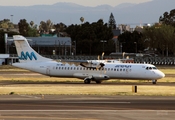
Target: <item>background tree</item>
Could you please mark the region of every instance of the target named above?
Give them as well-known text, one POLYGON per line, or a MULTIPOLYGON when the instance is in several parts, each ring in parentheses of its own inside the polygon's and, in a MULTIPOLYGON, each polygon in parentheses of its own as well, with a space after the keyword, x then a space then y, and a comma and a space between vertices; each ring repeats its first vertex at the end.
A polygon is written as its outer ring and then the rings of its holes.
POLYGON ((83 25, 84 19, 84 17, 81 17, 80 20, 83 25))
POLYGON ((27 19, 21 19, 18 24, 19 28, 19 30, 20 34, 26 37, 30 36, 28 35, 29 29, 29 25, 26 20, 27 19))
POLYGON ((72 40, 72 41, 76 41, 77 50, 77 54, 95 55, 98 55, 102 53, 103 51, 103 42, 102 44, 101 40, 105 40, 107 41, 104 46, 105 52, 105 54, 108 54, 115 50, 114 44, 113 46, 108 46, 109 41, 112 39, 113 35, 111 28, 108 27, 107 23, 104 24, 103 20, 101 19, 97 20, 99 21, 90 24, 89 22, 86 22, 81 25, 70 25, 66 30, 66 31, 70 36, 72 40))
POLYGON ((28 36, 33 37, 38 37, 39 36, 37 26, 33 21, 31 21, 29 26, 28 35, 28 36))
POLYGON ((50 19, 49 20, 45 21, 47 22, 41 21, 39 27, 40 34, 46 34, 47 32, 47 34, 52 32, 52 29, 55 29, 53 24, 50 19))
POLYGON ((11 28, 14 28, 14 26, 12 22, 11 23, 9 19, 3 19, 5 20, 1 20, 0 23, 0 28, 6 29, 7 31, 11 28))
POLYGON ((174 9, 169 12, 171 13, 166 12, 162 15, 164 16, 160 16, 159 21, 164 24, 173 26, 174 28, 175 26, 175 9, 174 9))
POLYGON ((168 56, 169 52, 171 52, 175 53, 174 48, 175 47, 171 45, 174 44, 175 40, 174 38, 175 28, 170 25, 161 25, 159 29, 156 29, 156 30, 158 33, 157 38, 158 36, 158 45, 160 46, 157 46, 161 49, 163 57, 166 50, 166 56, 168 56))
POLYGON ((30 25, 33 29, 34 26, 34 23, 35 22, 31 21, 30 24, 30 25))
POLYGON ((110 28, 111 26, 111 29, 116 29, 116 23, 115 19, 113 15, 113 13, 111 13, 109 19, 108 24, 110 28))
POLYGON ((60 33, 63 32, 66 30, 67 26, 63 23, 62 22, 60 23, 54 24, 54 28, 55 28, 54 34, 57 34, 59 36, 64 36, 60 33))
POLYGON ((132 33, 128 31, 125 31, 125 32, 120 35, 119 35, 118 39, 121 47, 122 44, 122 48, 121 48, 123 52, 132 53, 139 52, 143 52, 144 48, 143 43, 144 45, 142 38, 141 40, 142 34, 139 32, 135 31, 132 33))
POLYGON ((145 27, 143 30, 143 37, 144 41, 148 43, 149 44, 146 44, 149 49, 152 50, 159 50, 159 53, 162 53, 162 56, 164 56, 165 51, 168 57, 168 52, 172 51, 174 54, 174 47, 172 45, 174 42, 175 41, 174 36, 175 28, 172 26, 171 25, 159 24, 159 26, 155 25, 151 27, 145 27))
POLYGON ((144 46, 147 50, 151 51, 149 50, 154 51, 156 48, 157 50, 157 38, 155 37, 157 33, 156 33, 155 29, 157 29, 153 26, 149 27, 144 27, 143 32, 143 37, 142 38, 144 42, 144 46))

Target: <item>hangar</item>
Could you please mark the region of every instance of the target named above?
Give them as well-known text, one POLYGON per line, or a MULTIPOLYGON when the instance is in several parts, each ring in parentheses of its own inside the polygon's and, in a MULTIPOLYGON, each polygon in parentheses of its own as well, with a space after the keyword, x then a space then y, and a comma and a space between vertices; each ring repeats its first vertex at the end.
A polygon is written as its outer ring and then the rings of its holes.
MULTIPOLYGON (((76 44, 76 42, 74 41, 72 42, 70 37, 26 37, 26 38, 33 49, 34 48, 39 54, 46 55, 75 55, 76 53, 76 48, 75 50, 76 44)), ((11 54, 16 54, 16 50, 14 45, 13 38, 6 35, 5 40, 7 44, 6 45, 6 53, 11 54)))

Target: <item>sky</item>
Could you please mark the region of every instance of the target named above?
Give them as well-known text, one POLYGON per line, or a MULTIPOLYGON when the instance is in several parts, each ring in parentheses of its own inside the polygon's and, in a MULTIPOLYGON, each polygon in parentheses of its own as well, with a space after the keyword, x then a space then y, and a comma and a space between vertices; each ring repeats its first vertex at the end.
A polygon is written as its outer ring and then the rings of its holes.
POLYGON ((104 4, 109 4, 107 5, 115 6, 122 3, 137 3, 137 4, 145 2, 151 1, 153 0, 0 0, 0 6, 24 6, 39 5, 50 5, 54 4, 58 2, 69 2, 74 3, 85 6, 92 6, 92 7, 104 4))

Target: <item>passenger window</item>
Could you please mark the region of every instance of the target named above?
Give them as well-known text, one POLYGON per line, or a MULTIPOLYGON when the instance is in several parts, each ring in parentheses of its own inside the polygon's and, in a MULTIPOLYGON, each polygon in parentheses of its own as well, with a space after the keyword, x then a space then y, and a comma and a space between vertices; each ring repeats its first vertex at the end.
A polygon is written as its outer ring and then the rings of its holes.
POLYGON ((116 69, 113 70, 116 71, 116 69))

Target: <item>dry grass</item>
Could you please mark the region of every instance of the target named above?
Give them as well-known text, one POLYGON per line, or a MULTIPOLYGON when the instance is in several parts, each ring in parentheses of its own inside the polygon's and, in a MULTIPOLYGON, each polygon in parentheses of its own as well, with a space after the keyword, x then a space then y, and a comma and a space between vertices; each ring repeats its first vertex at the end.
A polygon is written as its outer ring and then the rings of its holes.
POLYGON ((132 86, 126 85, 121 86, 117 85, 113 86, 109 85, 78 85, 80 86, 74 85, 48 85, 24 85, 22 86, 8 86, 0 87, 0 94, 9 94, 12 92, 14 92, 14 94, 50 94, 69 95, 147 95, 170 96, 174 96, 175 94, 175 87, 165 86, 138 86, 138 91, 137 93, 133 93, 132 90, 132 86))

